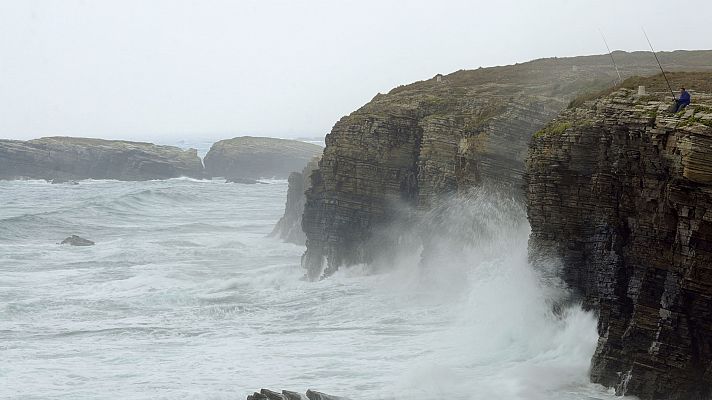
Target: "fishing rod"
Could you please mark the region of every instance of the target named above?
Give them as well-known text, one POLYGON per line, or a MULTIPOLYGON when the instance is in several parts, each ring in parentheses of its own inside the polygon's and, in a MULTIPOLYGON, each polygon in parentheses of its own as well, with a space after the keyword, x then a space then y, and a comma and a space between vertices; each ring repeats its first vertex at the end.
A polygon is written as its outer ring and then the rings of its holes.
POLYGON ((610 56, 618 76, 618 84, 622 84, 622 78, 616 63, 603 33, 599 28, 599 32, 602 38, 610 56))
POLYGON ((663 68, 648 37, 646 32, 645 32, 644 28, 641 27, 641 28, 655 58, 661 70, 663 76, 668 86, 673 98, 673 100, 676 100, 674 92, 667 77, 663 68))

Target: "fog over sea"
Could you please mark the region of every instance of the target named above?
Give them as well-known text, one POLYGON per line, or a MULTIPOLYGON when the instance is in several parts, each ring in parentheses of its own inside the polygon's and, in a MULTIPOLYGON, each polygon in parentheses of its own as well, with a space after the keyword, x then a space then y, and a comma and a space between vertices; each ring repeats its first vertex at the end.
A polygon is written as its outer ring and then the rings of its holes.
POLYGON ((284 210, 287 181, 266 180, 266 184, 246 185, 183 178, 149 182, 81 181, 78 185, 28 181, 0 181, 0 399, 242 399, 260 387, 304 392, 308 388, 354 399, 613 399, 612 393, 588 382, 589 361, 597 343, 596 317, 574 305, 557 315, 550 306, 560 290, 547 284, 527 263, 528 224, 522 212, 509 213, 488 196, 472 199, 469 216, 484 234, 476 244, 457 252, 446 252, 422 266, 417 250, 376 273, 366 266, 352 266, 321 282, 305 282, 299 260, 304 248, 267 237, 284 210), (57 243, 73 233, 97 242, 91 247, 62 246, 57 243))

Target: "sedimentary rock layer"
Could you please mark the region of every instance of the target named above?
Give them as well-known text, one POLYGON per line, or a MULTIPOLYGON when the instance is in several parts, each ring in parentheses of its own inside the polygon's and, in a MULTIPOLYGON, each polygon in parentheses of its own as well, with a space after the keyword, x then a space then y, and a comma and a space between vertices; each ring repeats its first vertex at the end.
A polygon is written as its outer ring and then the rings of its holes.
POLYGON ((295 140, 245 136, 219 141, 214 144, 205 157, 204 161, 206 172, 209 176, 215 177, 256 179, 263 178, 275 178, 282 179, 286 178, 293 172, 301 171, 313 157, 320 155, 323 149, 321 146, 295 140))
MULTIPOLYGON (((677 115, 668 114, 669 101, 657 101, 670 94, 660 86, 660 95, 637 97, 634 91, 624 89, 564 113, 533 138, 527 165, 527 191, 528 213, 531 226, 530 251, 534 262, 560 262, 565 280, 586 306, 598 311, 600 340, 592 362, 592 380, 615 388, 619 394, 633 394, 645 399, 708 399, 712 389, 712 97, 693 91, 693 105, 677 115)), ((674 81, 681 83, 700 78, 700 74, 686 78, 681 75, 674 81)), ((712 82, 712 74, 702 74, 702 81, 712 82)))
POLYGON ((306 200, 305 192, 311 184, 311 173, 318 168, 319 156, 313 158, 301 172, 292 172, 289 176, 287 197, 284 214, 274 228, 270 236, 277 237, 287 242, 304 245, 306 238, 302 230, 302 217, 306 200))
POLYGON ((101 179, 137 180, 163 179, 184 176, 201 178, 203 169, 201 161, 194 149, 184 150, 171 146, 163 146, 147 143, 81 138, 59 137, 49 137, 27 141, 0 140, 0 179, 15 179, 22 178, 56 180, 101 179))
MULTIPOLYGON (((505 186, 515 196, 519 196, 529 137, 555 116, 579 93, 610 86, 617 75, 607 55, 558 59, 545 59, 511 66, 462 71, 397 88, 385 95, 380 94, 360 109, 338 121, 326 139, 326 147, 318 170, 313 173, 303 217, 303 229, 307 238, 307 250, 302 260, 310 278, 315 279, 330 274, 342 265, 372 262, 381 255, 390 251, 399 240, 396 226, 416 214, 431 209, 446 196, 484 184, 505 186)), ((711 68, 712 52, 674 52, 661 54, 661 58, 668 69, 711 68)), ((653 74, 657 65, 650 62, 650 53, 629 53, 615 52, 616 60, 623 75, 653 74)))

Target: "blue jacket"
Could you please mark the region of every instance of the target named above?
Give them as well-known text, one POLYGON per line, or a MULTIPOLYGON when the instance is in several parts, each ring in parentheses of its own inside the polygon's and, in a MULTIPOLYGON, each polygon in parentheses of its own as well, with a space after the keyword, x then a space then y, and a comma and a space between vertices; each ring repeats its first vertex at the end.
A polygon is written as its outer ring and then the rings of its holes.
POLYGON ((691 102, 691 98, 690 94, 686 91, 683 91, 680 96, 678 101, 682 104, 688 104, 691 102))

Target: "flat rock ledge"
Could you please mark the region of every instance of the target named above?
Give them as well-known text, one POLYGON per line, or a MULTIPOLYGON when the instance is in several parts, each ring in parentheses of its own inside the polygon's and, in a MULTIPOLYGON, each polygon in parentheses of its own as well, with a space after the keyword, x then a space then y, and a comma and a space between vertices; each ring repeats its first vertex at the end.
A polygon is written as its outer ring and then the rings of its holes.
POLYGON ((303 394, 296 392, 284 390, 277 392, 264 388, 259 391, 247 396, 247 400, 350 400, 346 398, 330 395, 309 389, 303 394))

